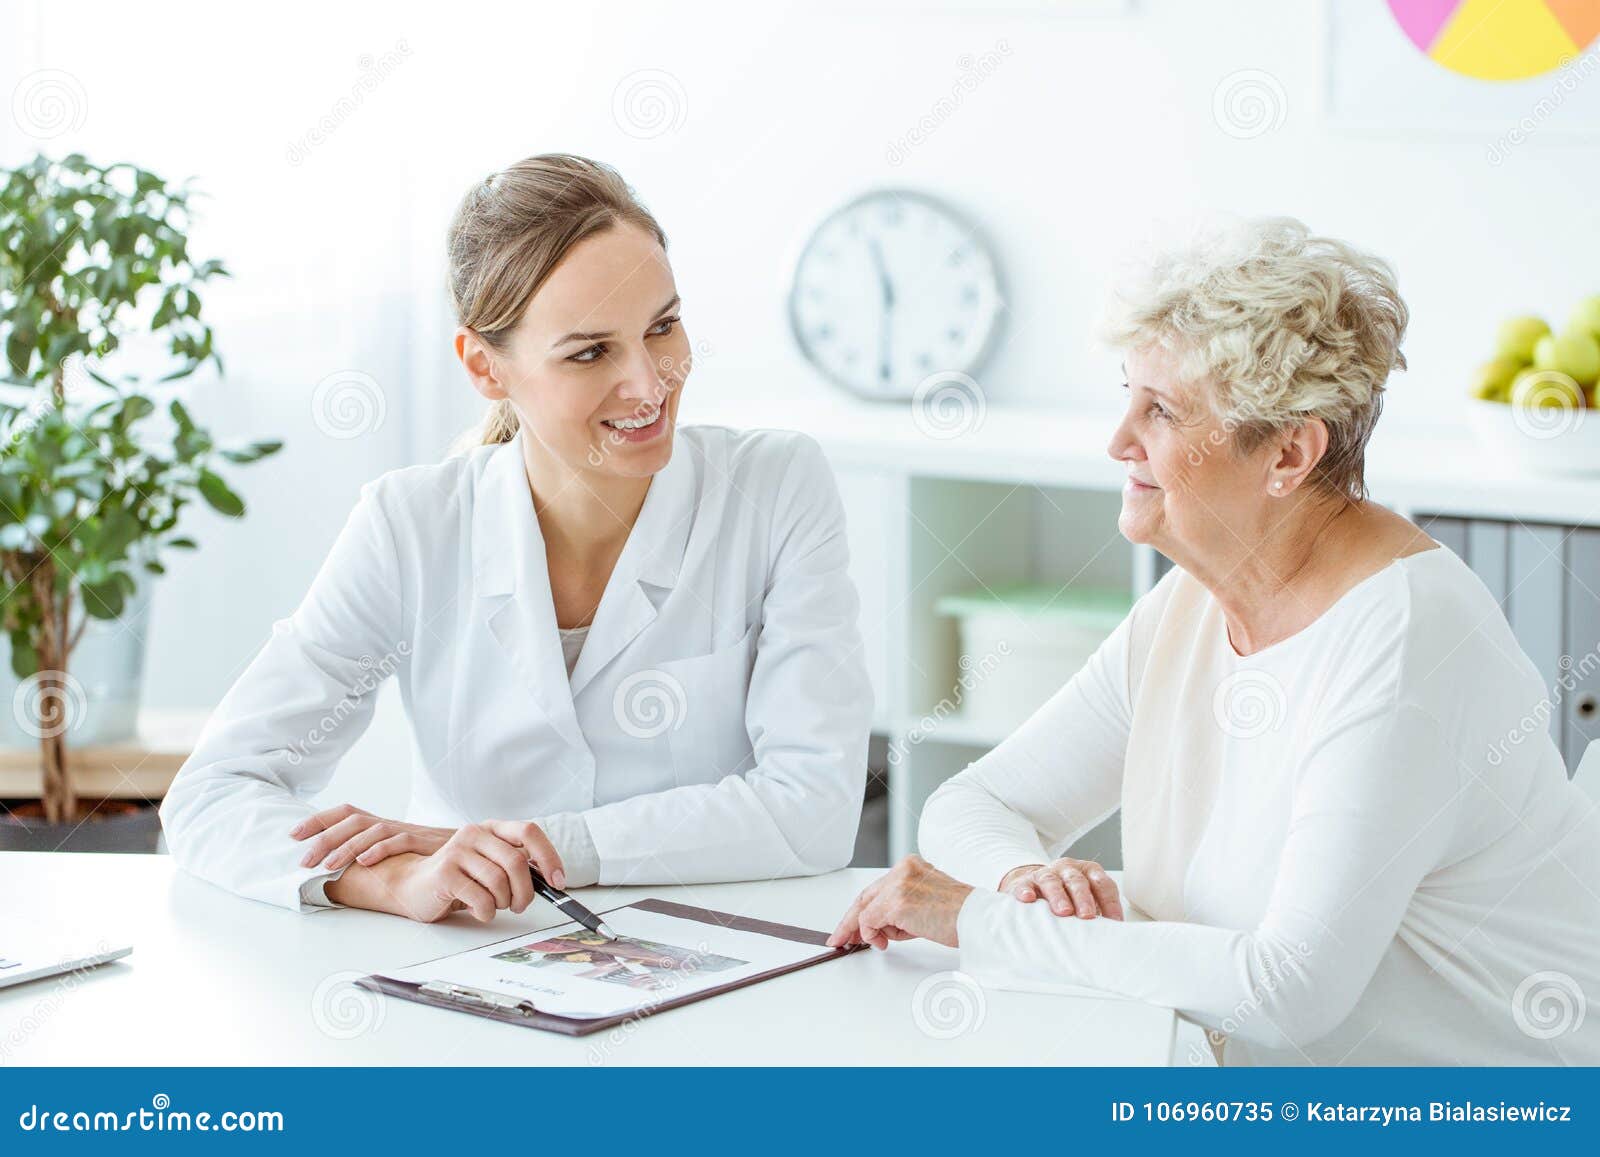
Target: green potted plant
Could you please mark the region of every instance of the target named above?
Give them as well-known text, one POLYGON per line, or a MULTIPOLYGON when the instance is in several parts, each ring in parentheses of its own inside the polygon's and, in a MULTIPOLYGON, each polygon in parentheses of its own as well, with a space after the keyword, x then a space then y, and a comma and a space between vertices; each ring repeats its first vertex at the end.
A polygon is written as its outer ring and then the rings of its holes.
POLYGON ((222 369, 198 291, 208 280, 229 275, 219 260, 195 262, 189 254, 190 190, 129 164, 95 165, 76 153, 57 161, 41 156, 16 169, 0 169, 0 342, 6 363, 0 389, 0 629, 17 685, 8 708, 40 746, 41 798, 7 810, 14 826, 40 814, 45 825, 79 825, 85 813, 74 787, 68 742, 83 695, 71 672, 74 654, 91 620, 117 620, 148 576, 163 574, 162 552, 197 545, 177 531, 182 510, 197 498, 225 516, 240 517, 245 506, 219 473, 221 463, 251 463, 280 449, 278 441, 221 448, 192 418, 173 385, 209 362, 222 369), (155 381, 108 368, 140 353, 160 366, 155 381))

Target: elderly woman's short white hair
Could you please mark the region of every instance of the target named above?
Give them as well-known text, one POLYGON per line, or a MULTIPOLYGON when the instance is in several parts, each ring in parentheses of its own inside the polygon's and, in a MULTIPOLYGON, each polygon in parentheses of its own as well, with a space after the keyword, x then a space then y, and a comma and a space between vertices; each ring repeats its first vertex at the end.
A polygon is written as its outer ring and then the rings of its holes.
POLYGON ((1392 370, 1406 367, 1400 348, 1409 317, 1389 264, 1337 240, 1312 235, 1304 224, 1291 218, 1264 218, 1208 229, 1188 245, 1156 256, 1113 295, 1100 329, 1110 344, 1125 351, 1158 346, 1173 356, 1182 379, 1208 387, 1212 406, 1234 435, 1237 451, 1249 454, 1275 433, 1314 417, 1326 423, 1330 444, 1312 474, 1313 482, 1354 499, 1365 498, 1364 450, 1381 409, 1383 388, 1392 370))

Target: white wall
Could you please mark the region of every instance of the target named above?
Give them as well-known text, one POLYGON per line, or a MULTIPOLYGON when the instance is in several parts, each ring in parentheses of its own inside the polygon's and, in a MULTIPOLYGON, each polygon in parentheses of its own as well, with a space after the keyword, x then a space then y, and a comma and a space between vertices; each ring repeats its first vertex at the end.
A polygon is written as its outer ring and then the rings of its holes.
MULTIPOLYGON (((1091 349, 1090 325, 1107 272, 1152 223, 1210 209, 1294 214, 1391 257, 1414 311, 1410 371, 1392 397, 1396 420, 1451 420, 1461 383, 1502 315, 1532 309, 1562 313, 1575 298, 1600 289, 1600 149, 1543 132, 1494 167, 1480 135, 1362 137, 1329 127, 1322 113, 1324 9, 1316 0, 1134 0, 1127 15, 1073 17, 971 4, 850 3, 280 4, 249 12, 222 5, 94 0, 49 8, 33 0, 0 36, 4 92, 38 68, 65 69, 81 86, 81 124, 43 147, 135 161, 173 176, 196 173, 212 196, 196 248, 228 259, 238 279, 209 295, 230 380, 201 387, 195 405, 228 433, 287 438, 285 454, 240 476, 253 511, 242 525, 196 518, 205 547, 159 587, 152 633, 148 699, 158 705, 207 706, 299 595, 365 479, 402 462, 430 457, 477 408, 447 355, 440 248, 447 217, 462 188, 494 167, 530 153, 564 148, 616 163, 666 225, 692 337, 705 344, 687 402, 714 392, 804 397, 825 388, 805 371, 786 336, 781 305, 786 266, 810 224, 836 202, 868 185, 909 184, 946 197, 980 219, 999 251, 1012 307, 1005 341, 980 378, 992 402, 1103 400, 1117 385, 1114 359, 1091 349), (1283 88, 1283 124, 1254 140, 1228 136, 1212 114, 1218 82, 1243 68, 1269 72, 1283 88), (328 437, 311 405, 318 381, 349 369, 370 375, 383 393, 384 424, 356 438, 328 437), (644 69, 669 73, 677 128, 650 140, 628 135, 612 113, 619 81, 644 69), (998 67, 898 166, 889 149, 958 84, 961 61, 1004 46, 998 67), (297 164, 288 154, 362 79, 388 72, 297 164)), ((0 124, 0 161, 16 162, 40 146, 11 119, 0 124)))

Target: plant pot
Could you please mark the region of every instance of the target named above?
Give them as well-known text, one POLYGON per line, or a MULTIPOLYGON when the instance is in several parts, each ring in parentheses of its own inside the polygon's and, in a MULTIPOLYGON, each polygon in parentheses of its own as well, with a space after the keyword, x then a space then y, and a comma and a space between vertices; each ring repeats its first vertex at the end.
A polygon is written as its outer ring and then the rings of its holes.
MULTIPOLYGON (((136 737, 149 618, 149 584, 129 599, 124 615, 115 620, 90 620, 70 662, 64 707, 65 737, 69 748, 130 740, 136 737)), ((11 671, 9 639, 0 634, 0 747, 14 749, 38 747, 38 723, 41 712, 33 684, 24 685, 11 671)))
POLYGON ((42 805, 37 801, 7 801, 7 810, 0 813, 0 851, 32 851, 153 853, 157 851, 161 831, 159 813, 155 805, 137 800, 84 800, 79 803, 85 818, 72 823, 50 823, 43 818, 42 805))

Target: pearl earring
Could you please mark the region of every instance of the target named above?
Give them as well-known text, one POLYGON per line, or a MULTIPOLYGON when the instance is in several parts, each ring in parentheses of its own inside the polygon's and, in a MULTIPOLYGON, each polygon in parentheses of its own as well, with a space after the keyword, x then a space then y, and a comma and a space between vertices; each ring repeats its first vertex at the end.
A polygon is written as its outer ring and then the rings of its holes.
POLYGON ((1273 487, 1275 491, 1282 491, 1284 484, 1282 480, 1278 480, 1274 482, 1273 487))

